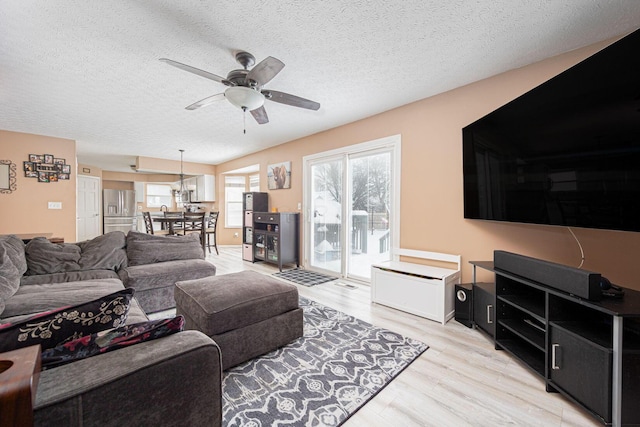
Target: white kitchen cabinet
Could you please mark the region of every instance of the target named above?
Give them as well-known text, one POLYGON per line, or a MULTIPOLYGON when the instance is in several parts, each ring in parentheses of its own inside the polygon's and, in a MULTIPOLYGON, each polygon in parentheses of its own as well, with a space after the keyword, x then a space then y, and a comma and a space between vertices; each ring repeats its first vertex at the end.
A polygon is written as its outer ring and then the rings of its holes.
POLYGON ((143 203, 145 200, 145 194, 144 190, 145 186, 145 183, 141 181, 135 181, 134 184, 135 195, 135 199, 136 203, 143 203))
POLYGON ((192 201, 203 202, 215 202, 215 176, 211 175, 201 175, 196 177, 196 190, 192 201))

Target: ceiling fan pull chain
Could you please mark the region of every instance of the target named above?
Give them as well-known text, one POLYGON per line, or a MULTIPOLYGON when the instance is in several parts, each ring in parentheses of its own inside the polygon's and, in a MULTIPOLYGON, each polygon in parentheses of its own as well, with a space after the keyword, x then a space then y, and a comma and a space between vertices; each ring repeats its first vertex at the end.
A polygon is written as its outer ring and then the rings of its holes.
POLYGON ((243 114, 243 133, 246 134, 246 107, 244 107, 242 108, 243 114))

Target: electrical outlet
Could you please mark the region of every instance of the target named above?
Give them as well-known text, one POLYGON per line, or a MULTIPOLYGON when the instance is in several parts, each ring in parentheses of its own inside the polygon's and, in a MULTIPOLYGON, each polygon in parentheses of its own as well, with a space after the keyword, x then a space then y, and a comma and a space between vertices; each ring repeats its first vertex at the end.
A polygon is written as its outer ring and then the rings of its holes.
POLYGON ((297 207, 298 210, 301 210, 301 202, 298 202, 297 207))
POLYGON ((48 209, 62 209, 62 202, 48 202, 48 209))
POLYGON ((234 233, 234 238, 238 238, 239 237, 239 233, 237 232, 234 233))

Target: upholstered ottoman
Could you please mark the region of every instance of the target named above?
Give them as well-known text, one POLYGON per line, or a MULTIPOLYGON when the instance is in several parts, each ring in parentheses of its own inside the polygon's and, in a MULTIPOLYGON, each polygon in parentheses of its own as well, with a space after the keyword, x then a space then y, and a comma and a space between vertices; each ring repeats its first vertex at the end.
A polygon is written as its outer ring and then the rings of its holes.
POLYGON ((185 316, 185 328, 199 330, 213 339, 221 349, 224 370, 278 348, 303 335, 303 313, 298 304, 298 291, 296 287, 262 274, 250 271, 236 273, 178 282, 175 286, 175 296, 177 314, 185 316))

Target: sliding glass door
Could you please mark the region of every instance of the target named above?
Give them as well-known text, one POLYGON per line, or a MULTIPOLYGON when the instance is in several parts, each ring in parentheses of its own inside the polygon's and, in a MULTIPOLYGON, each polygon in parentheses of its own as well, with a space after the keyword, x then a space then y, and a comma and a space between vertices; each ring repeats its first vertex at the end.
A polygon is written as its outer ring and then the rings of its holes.
POLYGON ((343 158, 323 160, 311 164, 311 194, 310 203, 311 220, 310 247, 310 262, 312 267, 340 274, 342 273, 342 249, 344 245, 342 241, 343 215, 343 206, 342 202, 343 190, 343 158))
POLYGON ((398 190, 398 174, 394 173, 394 162, 399 160, 399 140, 397 146, 384 139, 382 144, 363 144, 328 153, 305 158, 305 203, 309 217, 305 228, 305 257, 307 265, 313 270, 318 270, 337 275, 365 281, 369 281, 371 265, 389 260, 394 236, 394 221, 398 214, 397 209, 399 197, 393 197, 398 190))

